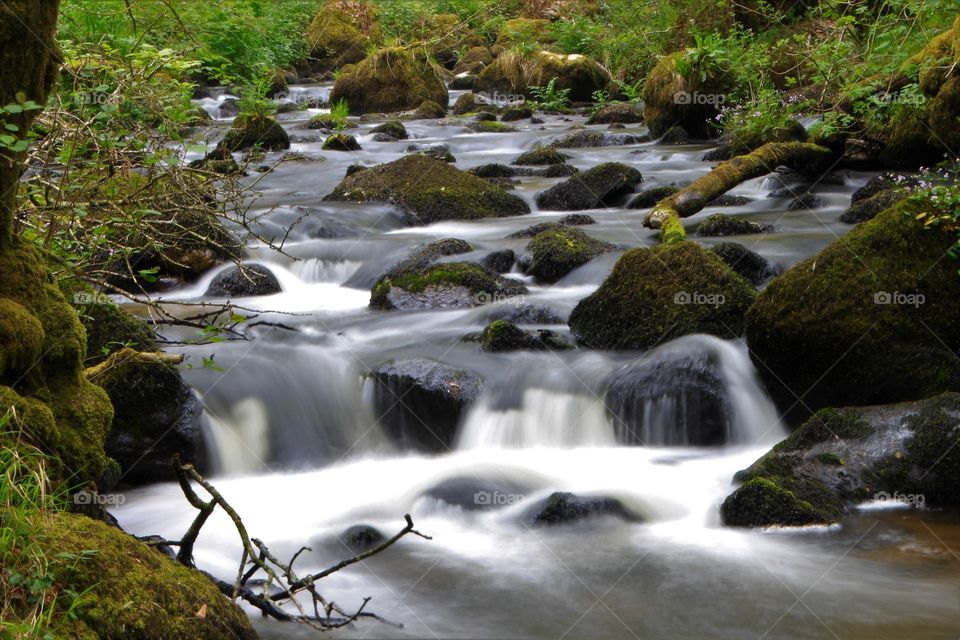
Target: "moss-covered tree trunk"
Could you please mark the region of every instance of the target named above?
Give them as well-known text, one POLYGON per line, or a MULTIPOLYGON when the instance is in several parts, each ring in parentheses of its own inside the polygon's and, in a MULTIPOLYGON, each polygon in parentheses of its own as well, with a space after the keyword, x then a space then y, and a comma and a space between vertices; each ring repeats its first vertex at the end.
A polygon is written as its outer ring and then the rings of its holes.
MULTIPOLYGON (((59 0, 3 0, 0 4, 0 107, 29 100, 44 105, 62 61, 55 39, 59 0)), ((22 171, 22 156, 0 147, 0 251, 7 251, 12 246, 13 223, 16 207, 16 190, 22 171)), ((15 125, 18 130, 11 135, 24 136, 38 111, 25 111, 19 114, 8 114, 0 118, 0 123, 15 125)))

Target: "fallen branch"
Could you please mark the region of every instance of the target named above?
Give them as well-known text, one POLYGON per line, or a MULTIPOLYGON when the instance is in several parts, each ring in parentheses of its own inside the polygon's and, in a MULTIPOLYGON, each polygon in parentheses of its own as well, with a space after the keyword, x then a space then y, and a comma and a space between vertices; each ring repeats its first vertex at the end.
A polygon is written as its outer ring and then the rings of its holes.
POLYGON ((241 541, 243 550, 236 582, 229 583, 204 572, 224 594, 233 599, 239 598, 261 611, 264 615, 280 621, 296 621, 320 630, 336 629, 347 625, 361 618, 371 618, 384 623, 397 625, 365 610, 371 598, 366 598, 354 612, 346 612, 334 603, 326 600, 316 588, 316 583, 323 578, 384 551, 405 536, 411 534, 427 539, 431 538, 415 529, 410 515, 405 515, 406 526, 393 536, 376 547, 324 570, 301 578, 294 570, 293 566, 299 556, 311 548, 302 546, 286 564, 278 559, 260 539, 250 537, 239 515, 212 484, 200 475, 192 465, 183 465, 176 459, 173 465, 181 488, 188 502, 198 510, 198 514, 180 541, 162 541, 161 544, 179 547, 177 562, 194 569, 193 548, 203 526, 218 505, 232 520, 241 541), (307 613, 296 596, 303 591, 310 595, 313 613, 307 613), (260 570, 268 577, 260 582, 262 592, 254 591, 248 584, 260 570), (209 494, 210 500, 203 500, 193 488, 195 482, 209 494), (284 603, 292 603, 297 609, 296 615, 282 609, 284 603))
POLYGON ((130 348, 124 348, 112 354, 102 362, 94 366, 85 369, 84 374, 87 379, 91 381, 104 374, 110 369, 130 363, 156 364, 169 366, 181 364, 184 360, 184 354, 171 354, 159 352, 140 352, 130 348))
POLYGON ((667 244, 684 240, 686 235, 680 220, 698 213, 710 202, 745 181, 768 174, 780 166, 785 166, 805 174, 818 175, 828 170, 835 157, 834 153, 823 147, 811 143, 788 142, 784 143, 769 143, 745 155, 735 157, 722 163, 710 172, 674 194, 658 202, 648 214, 644 222, 647 227, 661 230, 661 240, 667 244))

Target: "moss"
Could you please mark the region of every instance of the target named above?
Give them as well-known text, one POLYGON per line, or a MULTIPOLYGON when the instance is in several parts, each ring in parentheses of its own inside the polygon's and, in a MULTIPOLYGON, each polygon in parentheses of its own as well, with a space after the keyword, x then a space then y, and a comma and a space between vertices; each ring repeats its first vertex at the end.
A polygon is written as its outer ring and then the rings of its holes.
POLYGON ((63 467, 63 481, 68 475, 75 483, 97 480, 109 464, 102 444, 110 426, 113 412, 106 394, 83 378, 82 373, 86 347, 86 334, 73 308, 67 303, 46 266, 46 259, 40 251, 31 245, 15 241, 11 248, 0 252, 0 290, 7 296, 5 320, 16 320, 17 326, 0 327, 0 336, 23 334, 23 326, 32 325, 23 339, 37 340, 36 324, 26 319, 26 312, 42 327, 41 355, 24 371, 14 371, 9 367, 36 348, 23 342, 11 351, 4 350, 3 360, 8 368, 0 377, 0 384, 10 388, 5 392, 8 401, 29 403, 28 433, 37 440, 36 444, 48 452, 60 457, 63 467))
POLYGON ((494 352, 500 352, 533 349, 543 349, 547 347, 534 335, 505 320, 496 320, 485 327, 480 337, 481 348, 485 351, 494 352))
MULTIPOLYGON (((435 101, 431 100, 425 100, 411 113, 412 119, 438 119, 446 116, 446 108, 435 101)), ((446 105, 448 101, 443 101, 442 104, 446 105)))
POLYGON ((495 44, 502 48, 509 48, 519 45, 528 45, 533 42, 545 45, 549 45, 555 42, 548 29, 549 21, 544 19, 519 17, 505 21, 501 27, 497 36, 495 44))
POLYGON ((827 408, 819 411, 805 422, 786 439, 774 448, 778 451, 794 451, 808 449, 818 443, 825 442, 832 439, 843 439, 856 440, 864 438, 872 434, 873 429, 860 411, 853 409, 841 409, 827 408))
POLYGON ((444 262, 439 264, 423 265, 395 270, 377 282, 372 289, 370 307, 381 309, 392 309, 395 305, 388 297, 395 288, 404 292, 417 294, 432 290, 463 288, 474 298, 470 305, 492 301, 495 296, 519 295, 527 290, 520 282, 504 278, 475 263, 457 262, 444 262))
POLYGON ((462 115, 478 113, 482 112, 496 114, 501 110, 496 106, 483 101, 476 94, 470 93, 465 93, 458 98, 452 109, 453 115, 462 115))
POLYGON ((366 34, 356 27, 352 17, 344 12, 328 6, 324 8, 317 14, 307 30, 306 36, 307 42, 311 49, 309 56, 311 65, 315 71, 322 73, 336 69, 348 64, 357 63, 363 59, 370 44, 379 39, 379 29, 374 23, 366 34))
POLYGON ((710 215, 697 227, 697 235, 705 237, 714 237, 734 235, 743 235, 763 233, 771 231, 772 227, 738 217, 719 213, 710 215))
POLYGON ((348 134, 338 133, 334 133, 327 137, 322 146, 322 150, 344 151, 348 152, 362 149, 360 145, 354 136, 348 134))
POLYGON ((733 155, 740 155, 748 153, 770 142, 805 142, 808 136, 804 126, 796 120, 790 120, 788 125, 770 128, 762 132, 742 130, 734 130, 730 135, 729 152, 733 155))
POLYGON ((426 224, 443 220, 466 220, 519 215, 529 213, 529 207, 524 201, 477 177, 458 170, 447 163, 417 154, 371 168, 346 178, 325 200, 368 201, 392 203, 404 211, 411 223, 426 224))
POLYGON ((34 518, 39 544, 61 589, 83 594, 74 610, 75 621, 63 615, 57 637, 139 638, 144 640, 165 638, 192 639, 216 639, 257 638, 248 619, 241 609, 226 598, 206 576, 184 567, 118 529, 80 515, 58 514, 34 518), (197 615, 204 606, 207 614, 202 617, 197 615))
POLYGON ((335 118, 330 114, 319 114, 313 117, 308 121, 307 128, 315 130, 328 130, 332 131, 336 130, 341 126, 350 129, 357 128, 357 124, 348 120, 339 120, 335 118))
POLYGON ((522 166, 547 166, 552 165, 565 164, 569 156, 549 147, 537 147, 520 155, 511 164, 522 166))
POLYGON ((428 59, 407 49, 394 47, 379 50, 362 61, 349 73, 342 73, 336 81, 330 96, 331 103, 345 98, 353 115, 374 112, 392 112, 418 108, 425 100, 446 105, 449 99, 447 89, 438 71, 428 59))
POLYGON ((724 73, 702 80, 698 73, 694 78, 684 78, 677 69, 677 61, 686 54, 681 52, 666 56, 659 61, 651 71, 644 84, 643 95, 645 120, 652 136, 658 138, 675 125, 681 126, 693 137, 709 138, 715 134, 713 124, 724 95, 729 89, 729 79, 724 73))
POLYGON ((956 300, 960 299, 960 283, 954 263, 944 257, 953 240, 949 234, 924 230, 911 215, 914 205, 906 201, 886 210, 772 281, 747 314, 747 339, 759 373, 773 397, 785 407, 793 404, 796 392, 804 392, 804 404, 812 408, 886 403, 928 397, 960 386, 960 360, 954 355, 960 345, 960 317, 956 312, 956 300), (903 296, 922 295, 921 299, 903 296))
POLYGON ((929 502, 944 504, 960 504, 960 425, 957 420, 960 415, 960 397, 956 394, 944 394, 924 404, 917 414, 907 419, 907 427, 912 430, 914 435, 907 444, 909 461, 913 468, 909 484, 901 486, 915 489, 917 493, 922 493, 929 502))
POLYGON ((686 240, 686 231, 679 217, 674 215, 669 217, 661 224, 660 231, 660 239, 663 244, 668 245, 682 242, 686 240))
POLYGON ((40 356, 45 336, 42 324, 25 308, 13 300, 6 298, 0 298, 0 370, 0 380, 9 380, 14 379, 25 373, 40 356))
POLYGON ((812 502, 772 479, 758 477, 748 481, 724 501, 721 510, 724 523, 729 526, 748 527, 777 526, 801 526, 813 524, 827 524, 835 521, 842 513, 842 506, 812 502))
POLYGON ((579 340, 591 347, 610 349, 644 349, 690 333, 707 333, 723 337, 737 337, 743 331, 743 315, 756 296, 752 287, 717 256, 689 241, 649 248, 638 248, 626 252, 617 263, 612 272, 595 293, 580 302, 572 312, 569 325, 579 340))
POLYGON ((231 152, 249 149, 256 147, 268 151, 284 150, 290 148, 289 136, 280 124, 273 117, 259 116, 240 116, 235 119, 231 128, 221 143, 224 149, 231 152))
POLYGON ((601 65, 589 57, 581 55, 564 55, 543 51, 539 51, 526 55, 511 51, 500 56, 479 74, 475 86, 475 90, 491 93, 495 92, 533 97, 529 87, 543 87, 555 78, 555 90, 569 90, 569 98, 574 101, 590 101, 595 91, 606 88, 610 81, 610 75, 601 65))
POLYGON ((398 140, 404 140, 408 138, 408 133, 403 123, 397 120, 390 120, 379 125, 371 129, 371 133, 384 133, 398 140))
POLYGON ((555 282, 577 267, 587 263, 599 254, 614 250, 614 245, 594 239, 579 229, 560 227, 541 232, 529 242, 528 249, 532 252, 533 262, 528 273, 545 282, 555 282))
POLYGON ((601 206, 613 206, 626 194, 631 193, 642 180, 641 174, 634 168, 621 163, 603 163, 577 175, 536 195, 536 202, 541 209, 560 210, 564 211, 589 209, 601 206))

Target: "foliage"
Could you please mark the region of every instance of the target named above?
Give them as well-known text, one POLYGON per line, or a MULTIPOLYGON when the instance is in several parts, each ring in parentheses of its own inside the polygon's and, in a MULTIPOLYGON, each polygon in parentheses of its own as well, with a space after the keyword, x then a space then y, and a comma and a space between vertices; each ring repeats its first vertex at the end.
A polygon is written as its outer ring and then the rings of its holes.
POLYGON ((556 84, 557 78, 552 78, 545 86, 528 88, 534 100, 533 101, 537 107, 545 111, 552 111, 557 112, 569 109, 569 96, 571 89, 556 89, 556 84))
POLYGON ((954 235, 957 239, 948 252, 953 259, 960 259, 960 186, 957 181, 960 171, 960 162, 956 162, 951 166, 922 172, 915 185, 903 187, 916 207, 907 210, 907 214, 914 216, 927 230, 936 230, 954 235))
POLYGON ((788 132, 798 126, 795 116, 803 105, 788 99, 781 93, 771 88, 764 88, 752 99, 727 107, 722 108, 717 117, 725 134, 735 141, 742 141, 746 143, 743 148, 734 149, 734 153, 744 153, 765 142, 783 139, 779 132, 788 132))
POLYGON ((330 108, 330 117, 334 122, 337 133, 342 133, 346 127, 348 122, 349 110, 348 102, 343 97, 341 99, 332 104, 330 108))
POLYGON ((710 78, 726 73, 731 68, 730 53, 726 45, 726 41, 717 34, 709 34, 705 35, 695 34, 695 46, 687 49, 685 56, 678 58, 677 63, 677 71, 686 78, 705 82, 710 78))
POLYGON ((267 97, 269 85, 266 81, 259 80, 243 88, 238 101, 239 115, 248 118, 264 118, 273 115, 277 109, 277 105, 275 101, 267 97))

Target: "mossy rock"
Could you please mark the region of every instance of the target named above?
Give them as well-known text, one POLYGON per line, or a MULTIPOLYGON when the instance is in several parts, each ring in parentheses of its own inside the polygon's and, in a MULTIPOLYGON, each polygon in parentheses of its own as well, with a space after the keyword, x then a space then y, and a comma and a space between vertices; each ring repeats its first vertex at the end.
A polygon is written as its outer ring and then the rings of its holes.
POLYGON ((367 169, 346 178, 324 200, 392 203, 403 211, 411 224, 427 224, 444 220, 468 220, 529 214, 529 207, 523 200, 475 176, 457 169, 444 162, 418 154, 367 169))
POLYGON ((484 120, 477 120, 468 124, 466 128, 478 133, 505 133, 516 132, 515 128, 503 122, 484 120))
POLYGON ((314 116, 308 121, 307 128, 314 130, 322 130, 335 131, 342 127, 349 129, 357 128, 357 124, 346 119, 342 120, 335 118, 330 114, 319 114, 314 116))
POLYGON ((553 148, 545 147, 537 147, 520 155, 510 164, 521 166, 544 166, 565 164, 569 156, 560 152, 553 148))
POLYGON ((633 192, 637 184, 643 181, 639 171, 621 163, 604 163, 579 174, 536 195, 536 202, 541 209, 559 210, 564 211, 589 209, 605 206, 614 206, 624 194, 633 192))
POLYGON ((47 267, 48 258, 32 245, 16 241, 0 253, 0 289, 4 294, 0 316, 0 336, 3 336, 0 375, 0 384, 3 388, 3 405, 20 407, 27 435, 42 449, 60 458, 61 465, 54 481, 61 481, 69 477, 73 483, 96 481, 111 464, 102 449, 114 413, 105 392, 86 381, 82 374, 87 342, 86 334, 75 311, 64 297, 47 267))
POLYGON ((473 93, 465 93, 458 98, 452 109, 453 115, 463 115, 475 113, 487 113, 496 114, 500 112, 500 108, 486 101, 480 95, 473 93))
POLYGON ((448 308, 462 308, 482 305, 493 301, 498 298, 505 298, 521 295, 527 291, 521 282, 505 278, 475 263, 459 262, 444 262, 436 264, 393 270, 375 284, 371 293, 370 307, 387 311, 393 309, 406 310, 448 308))
POLYGON ((393 47, 379 50, 357 64, 350 73, 342 73, 336 81, 330 95, 331 104, 343 99, 347 101, 351 114, 361 114, 375 112, 394 112, 417 108, 426 101, 445 106, 449 100, 447 88, 434 64, 419 54, 405 48, 393 47))
POLYGON ((544 87, 555 78, 555 90, 569 90, 569 98, 573 101, 590 101, 594 92, 607 86, 610 81, 610 75, 601 65, 589 57, 577 54, 565 55, 540 50, 526 56, 512 50, 500 56, 479 74, 475 87, 476 91, 533 97, 530 87, 544 87))
POLYGON ((231 128, 221 143, 226 151, 232 152, 256 148, 267 151, 285 150, 290 148, 290 140, 288 135, 281 125, 272 117, 260 116, 254 117, 241 115, 236 118, 231 128))
POLYGON ((531 18, 519 17, 505 21, 500 28, 495 43, 496 48, 501 51, 520 45, 526 46, 533 42, 545 45, 553 44, 555 40, 548 30, 549 21, 541 18, 531 18))
POLYGON ((505 108, 500 118, 502 122, 509 122, 532 118, 533 116, 533 110, 528 106, 512 106, 505 108))
POLYGON ((631 145, 647 141, 647 137, 624 133, 614 133, 592 130, 574 130, 549 143, 549 148, 557 149, 580 148, 588 148, 631 145))
POLYGON ((665 185, 651 187, 641 192, 628 203, 627 209, 642 209, 652 207, 662 200, 673 195, 679 191, 677 187, 665 185))
POLYGON ((773 230, 773 226, 763 224, 743 218, 720 213, 710 215, 697 227, 697 234, 702 237, 718 237, 734 235, 746 235, 767 233, 773 230))
POLYGON ((159 640, 165 638, 217 640, 255 639, 257 635, 244 611, 221 593, 211 580, 199 572, 186 568, 119 529, 81 515, 63 514, 36 515, 33 522, 37 541, 61 590, 83 594, 82 605, 73 609, 75 620, 64 617, 58 622, 57 637, 136 638, 146 640, 159 640))
POLYGON ((619 259, 612 272, 594 294, 580 301, 571 314, 569 324, 576 337, 587 346, 604 349, 645 349, 690 333, 706 333, 725 338, 733 338, 742 334, 744 324, 743 315, 757 296, 752 287, 717 256, 690 242, 679 242, 652 248, 639 248, 628 251, 619 259))
MULTIPOLYGON (((463 77, 462 74, 466 74, 475 80, 476 75, 480 73, 486 66, 493 62, 493 57, 488 48, 484 46, 475 46, 468 50, 458 62, 453 70, 459 77, 463 77)), ((470 86, 455 86, 451 83, 451 88, 455 88, 473 89, 472 82, 470 86)))
POLYGON ((917 399, 960 388, 960 316, 956 312, 956 302, 960 297, 960 279, 955 262, 944 257, 955 238, 950 234, 925 229, 914 219, 915 205, 907 201, 886 210, 771 282, 747 315, 747 340, 762 379, 777 402, 784 406, 793 406, 797 392, 804 395, 803 405, 812 408, 861 405, 917 399))
POLYGON ((520 350, 541 350, 547 348, 534 334, 518 327, 513 323, 503 320, 496 320, 485 327, 480 337, 481 348, 485 351, 494 352, 500 352, 520 350))
POLYGON ((442 143, 436 144, 413 144, 408 146, 405 151, 408 153, 415 153, 419 155, 424 155, 432 159, 448 163, 455 163, 456 159, 450 151, 449 145, 442 143))
POLYGON ((628 124, 639 123, 643 121, 643 112, 641 108, 633 104, 627 103, 612 103, 603 106, 591 115, 586 124, 628 124))
POLYGON ((736 272, 753 285, 759 287, 782 272, 782 268, 771 263, 755 252, 740 244, 732 242, 724 242, 709 248, 712 252, 716 254, 736 272))
POLYGON ((379 40, 379 27, 373 24, 366 34, 355 26, 353 18, 349 15, 328 5, 317 14, 307 29, 306 37, 307 43, 310 48, 309 63, 313 70, 318 73, 329 72, 349 64, 358 63, 363 60, 369 46, 379 40))
POLYGON ((724 96, 730 87, 730 79, 724 73, 702 80, 699 73, 688 79, 678 71, 677 63, 686 53, 680 52, 663 57, 651 71, 644 84, 643 95, 645 121, 653 137, 660 137, 673 126, 680 126, 694 138, 709 138, 715 135, 713 124, 724 96))
POLYGON ((828 524, 835 521, 842 512, 834 505, 818 505, 803 498, 774 480, 758 477, 750 480, 725 499, 721 507, 721 512, 724 524, 739 527, 798 526, 817 524, 828 524))
POLYGON ((335 151, 344 151, 348 152, 353 151, 360 150, 361 146, 354 136, 347 134, 339 133, 335 133, 327 137, 322 146, 322 150, 335 151))
POLYGON ((533 257, 533 261, 527 273, 545 282, 555 282, 576 268, 588 262, 598 255, 615 250, 616 246, 590 237, 579 229, 562 227, 544 231, 534 237, 528 245, 533 257))
POLYGON ((398 140, 404 140, 408 139, 409 135, 403 123, 397 120, 391 120, 370 129, 370 133, 384 133, 398 140))
POLYGON ((446 108, 441 105, 446 105, 448 101, 443 101, 442 104, 432 100, 425 100, 410 114, 412 119, 439 119, 446 116, 446 108))

